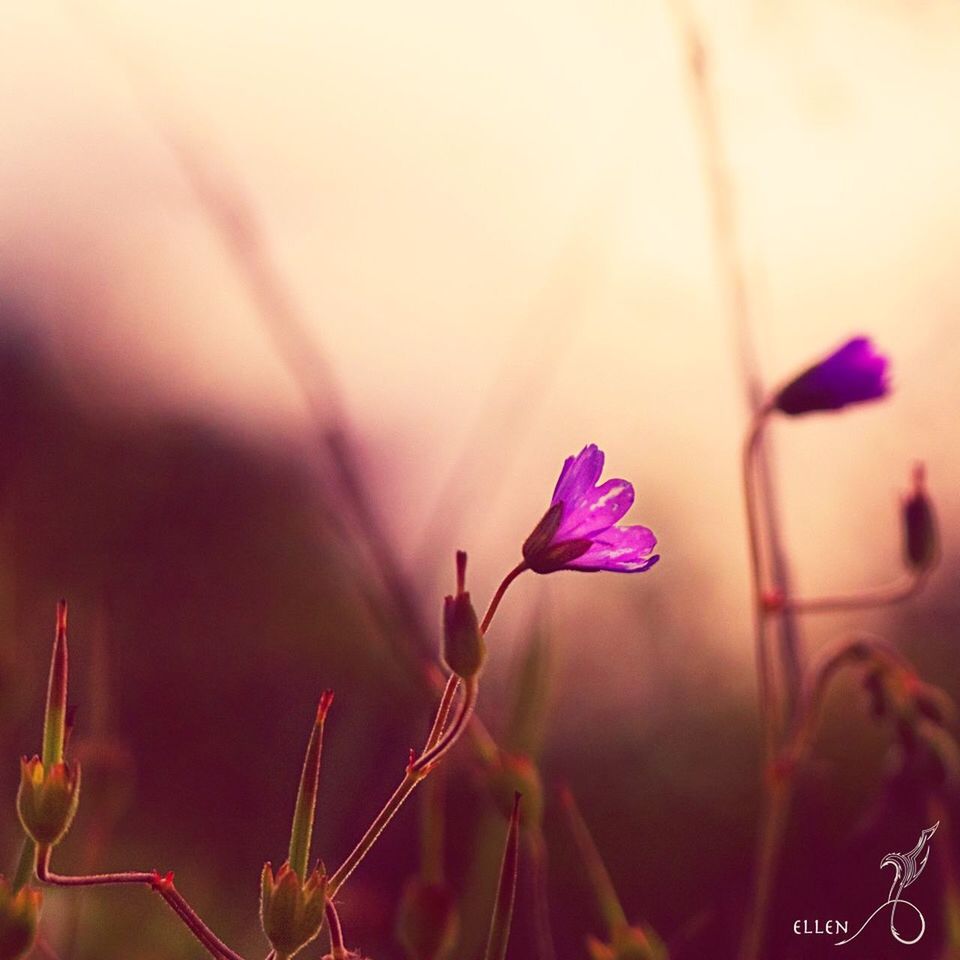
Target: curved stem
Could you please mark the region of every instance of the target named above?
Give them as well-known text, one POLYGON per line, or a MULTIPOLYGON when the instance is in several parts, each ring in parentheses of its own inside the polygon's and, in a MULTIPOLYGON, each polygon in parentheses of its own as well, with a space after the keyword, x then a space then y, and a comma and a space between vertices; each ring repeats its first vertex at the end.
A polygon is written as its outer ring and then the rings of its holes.
POLYGON ((415 772, 426 771, 437 762, 452 748, 459 738, 472 715, 475 707, 478 691, 478 685, 476 677, 472 677, 464 682, 463 689, 464 693, 460 708, 454 721, 440 739, 431 748, 424 751, 414 762, 410 768, 415 772))
POLYGON ((487 632, 495 614, 504 595, 511 584, 522 572, 529 569, 525 561, 522 561, 506 575, 495 592, 491 600, 480 624, 480 631, 483 635, 487 632))
POLYGON ((129 871, 91 875, 66 876, 53 873, 49 868, 51 849, 42 846, 38 851, 36 873, 41 882, 59 886, 88 886, 134 884, 146 885, 157 891, 206 950, 217 960, 245 960, 242 956, 223 943, 206 925, 174 885, 172 873, 162 877, 158 872, 129 871))
MULTIPOLYGON (((329 878, 327 889, 330 897, 334 897, 342 886, 373 846, 383 831, 421 780, 429 774, 430 770, 455 744, 469 724, 474 712, 478 689, 476 677, 464 683, 464 695, 457 715, 449 729, 445 730, 454 697, 461 684, 460 678, 453 674, 448 678, 425 746, 420 755, 409 763, 403 779, 346 859, 329 878)), ((505 576, 493 596, 480 625, 481 634, 487 631, 504 595, 512 582, 528 568, 523 560, 505 576)), ((485 748, 488 756, 492 755, 489 743, 478 740, 478 744, 485 748)))
POLYGON ((425 748, 421 755, 409 763, 403 779, 347 858, 328 880, 327 889, 330 897, 335 896, 342 886, 373 846, 383 831, 421 780, 429 774, 431 769, 456 743, 470 719, 476 699, 477 685, 475 678, 465 684, 464 697, 456 718, 450 728, 433 747, 425 748))
POLYGON ((920 592, 926 582, 929 571, 924 570, 903 577, 886 585, 853 593, 811 598, 788 598, 784 600, 782 608, 793 612, 805 614, 822 613, 880 607, 891 605, 908 600, 920 592))
POLYGON ((342 929, 337 911, 332 899, 327 897, 325 903, 325 909, 330 940, 332 960, 346 960, 348 955, 344 943, 342 929))

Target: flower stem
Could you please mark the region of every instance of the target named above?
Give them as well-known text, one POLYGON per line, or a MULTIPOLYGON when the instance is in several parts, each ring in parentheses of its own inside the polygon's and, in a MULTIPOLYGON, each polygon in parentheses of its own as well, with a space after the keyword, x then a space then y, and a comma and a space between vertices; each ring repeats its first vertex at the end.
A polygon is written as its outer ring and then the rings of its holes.
POLYGON ((927 579, 928 569, 906 575, 891 583, 878 587, 853 593, 811 598, 785 598, 782 608, 800 614, 822 613, 882 607, 906 601, 921 591, 927 579))
POLYGON ((29 837, 24 837, 12 884, 12 890, 15 894, 28 882, 35 872, 37 851, 35 841, 29 837))
POLYGON ((325 909, 330 940, 332 960, 346 960, 348 955, 344 943, 342 929, 337 911, 332 899, 328 896, 325 902, 325 909))
POLYGON ((245 960, 242 956, 223 943, 206 925, 174 885, 172 873, 162 877, 157 871, 147 872, 132 871, 90 875, 65 876, 53 873, 49 868, 51 850, 46 846, 38 849, 36 872, 39 881, 58 886, 85 886, 139 884, 146 885, 157 891, 206 950, 217 960, 245 960))
POLYGON ((612 937, 615 933, 628 927, 628 921, 611 877, 570 789, 563 787, 560 798, 567 814, 570 828, 582 859, 589 883, 593 890, 599 910, 612 937))
POLYGON ((523 572, 528 569, 526 561, 522 561, 518 565, 509 572, 504 578, 497 589, 492 598, 480 624, 480 631, 483 635, 487 632, 495 614, 503 597, 511 583, 523 572))
MULTIPOLYGON (((404 777, 384 806, 345 860, 329 878, 327 888, 330 897, 334 897, 366 855, 418 784, 455 744, 468 726, 473 715, 478 689, 475 677, 464 684, 464 694, 457 714, 448 730, 446 726, 455 696, 461 684, 459 676, 451 675, 446 682, 428 738, 421 754, 408 763, 404 777)), ((522 561, 505 576, 493 596, 480 625, 481 634, 487 631, 503 597, 510 585, 528 566, 522 561)))
POLYGON ((756 456, 761 442, 769 407, 765 405, 753 418, 743 449, 742 478, 747 524, 754 606, 755 642, 755 651, 761 707, 761 721, 764 733, 765 757, 768 763, 772 760, 776 748, 778 721, 775 699, 773 670, 767 639, 767 610, 764 603, 764 579, 760 521, 760 507, 756 481, 756 456))
POLYGON ((381 834, 419 783, 430 773, 431 769, 454 745, 467 725, 476 700, 477 684, 474 677, 465 684, 464 696, 459 711, 450 728, 434 746, 424 749, 420 756, 412 760, 408 765, 403 779, 347 858, 329 879, 327 889, 330 897, 335 896, 344 883, 371 849, 381 834))
POLYGON ((740 960, 757 960, 761 955, 766 936, 767 920, 782 849, 793 789, 792 775, 786 774, 767 791, 765 809, 761 821, 761 829, 751 909, 740 954, 740 960))

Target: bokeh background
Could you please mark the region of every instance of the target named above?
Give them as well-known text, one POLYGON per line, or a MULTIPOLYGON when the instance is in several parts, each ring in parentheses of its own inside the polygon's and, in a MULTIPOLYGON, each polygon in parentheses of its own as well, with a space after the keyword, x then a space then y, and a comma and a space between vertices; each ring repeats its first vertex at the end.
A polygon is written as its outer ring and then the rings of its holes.
MULTIPOLYGON (((925 461, 944 534, 942 565, 922 596, 892 611, 824 618, 803 625, 809 655, 853 629, 868 628, 899 644, 925 675, 958 696, 957 385, 960 369, 960 143, 954 119, 960 84, 960 11, 953 2, 515 3, 39 2, 3 5, 0 62, 0 728, 3 846, 14 859, 16 756, 36 749, 55 599, 70 600, 77 752, 85 762, 83 803, 60 869, 175 868, 180 886, 228 942, 256 957, 258 869, 282 858, 303 746, 319 690, 337 689, 325 757, 318 843, 329 866, 342 859, 401 774, 407 749, 423 737, 431 709, 412 665, 435 641, 456 547, 469 550, 471 592, 488 597, 547 504, 562 458, 595 441, 638 490, 632 517, 657 531, 664 561, 646 576, 526 575, 512 589, 495 627, 479 712, 496 735, 538 752, 546 785, 549 889, 558 957, 583 957, 585 933, 603 933, 552 791, 562 781, 573 786, 633 920, 652 923, 679 957, 733 956, 750 877, 761 777, 739 454, 746 421, 745 366, 770 386, 854 333, 869 333, 893 359, 894 396, 865 409, 777 425, 772 435, 784 533, 797 589, 809 595, 883 583, 901 572, 898 499, 916 459, 925 461), (525 713, 517 677, 530 651, 547 651, 549 687, 525 713), (330 429, 346 448, 352 476, 331 459, 330 429), (740 275, 747 308, 732 309, 731 278, 740 275), (704 73, 691 69, 691 42, 702 44, 704 73)), ((788 933, 796 917, 865 917, 888 889, 879 857, 914 844, 923 816, 882 789, 890 733, 871 721, 856 682, 838 685, 788 837, 768 956, 807 958, 822 949, 788 933)), ((44 931, 60 958, 199 956, 158 901, 136 890, 48 895, 44 931)), ((503 825, 486 779, 464 750, 448 778, 450 883, 463 898, 463 958, 477 955, 489 913, 503 825)), ((417 809, 410 805, 344 891, 347 940, 373 958, 401 957, 392 931, 399 888, 417 866, 417 809)), ((935 957, 942 935, 934 870, 919 893, 931 930, 914 955, 935 957)), ((513 955, 533 955, 533 894, 522 882, 513 955)), ((894 946, 878 925, 861 956, 880 957, 894 946)))

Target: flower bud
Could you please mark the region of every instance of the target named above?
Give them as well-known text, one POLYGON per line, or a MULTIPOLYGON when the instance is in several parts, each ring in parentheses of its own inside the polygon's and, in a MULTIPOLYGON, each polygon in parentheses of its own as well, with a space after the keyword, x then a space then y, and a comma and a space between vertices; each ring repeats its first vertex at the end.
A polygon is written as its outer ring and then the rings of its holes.
POLYGON ((21 778, 17 798, 17 810, 24 829, 33 840, 42 845, 52 846, 58 843, 68 831, 77 809, 80 789, 80 764, 54 763, 47 772, 39 758, 35 756, 29 760, 25 757, 21 758, 21 778))
POLYGON ((449 956, 455 946, 459 929, 459 918, 454 900, 448 888, 440 883, 429 883, 419 877, 412 877, 405 886, 400 903, 397 920, 397 937, 409 960, 440 960, 449 956))
POLYGON ((782 388, 774 397, 773 404, 776 409, 793 416, 812 412, 837 410, 850 405, 882 398, 889 393, 888 358, 877 351, 867 337, 855 337, 826 357, 805 370, 782 388))
POLYGON ((916 464, 913 473, 913 489, 903 500, 902 509, 904 540, 904 560, 908 567, 919 572, 931 568, 937 560, 938 546, 937 526, 933 507, 925 489, 925 470, 922 464, 916 464))
POLYGON ((470 599, 470 594, 463 589, 466 563, 466 554, 460 550, 457 554, 457 591, 455 596, 447 596, 444 601, 443 620, 443 658, 450 670, 462 679, 468 679, 476 675, 482 666, 486 651, 485 642, 479 627, 478 619, 470 599))
POLYGON ((296 872, 285 862, 274 876, 270 862, 265 864, 261 876, 261 919, 263 930, 277 954, 283 957, 291 957, 319 934, 324 919, 327 877, 317 868, 303 884, 296 872))
POLYGON ((15 892, 6 878, 0 876, 0 960, 16 960, 29 952, 35 941, 41 902, 41 892, 26 886, 15 892))

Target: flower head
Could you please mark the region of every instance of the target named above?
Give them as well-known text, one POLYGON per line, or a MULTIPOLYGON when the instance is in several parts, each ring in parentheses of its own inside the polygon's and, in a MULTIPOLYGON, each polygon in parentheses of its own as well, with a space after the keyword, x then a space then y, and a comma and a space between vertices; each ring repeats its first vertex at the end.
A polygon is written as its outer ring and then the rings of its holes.
POLYGON ((831 354, 806 370, 781 389, 774 399, 774 407, 787 414, 796 415, 810 412, 837 410, 851 404, 882 398, 889 393, 888 358, 876 350, 868 337, 857 337, 850 340, 831 354))
POLYGON ((618 572, 643 572, 660 560, 658 555, 651 555, 657 541, 652 531, 643 526, 615 526, 616 522, 628 511, 634 500, 633 484, 621 479, 611 479, 597 486, 604 464, 604 453, 591 443, 575 457, 568 457, 562 469, 548 510, 524 544, 522 553, 528 567, 538 573, 547 573, 562 569, 592 572, 603 570, 618 572))

